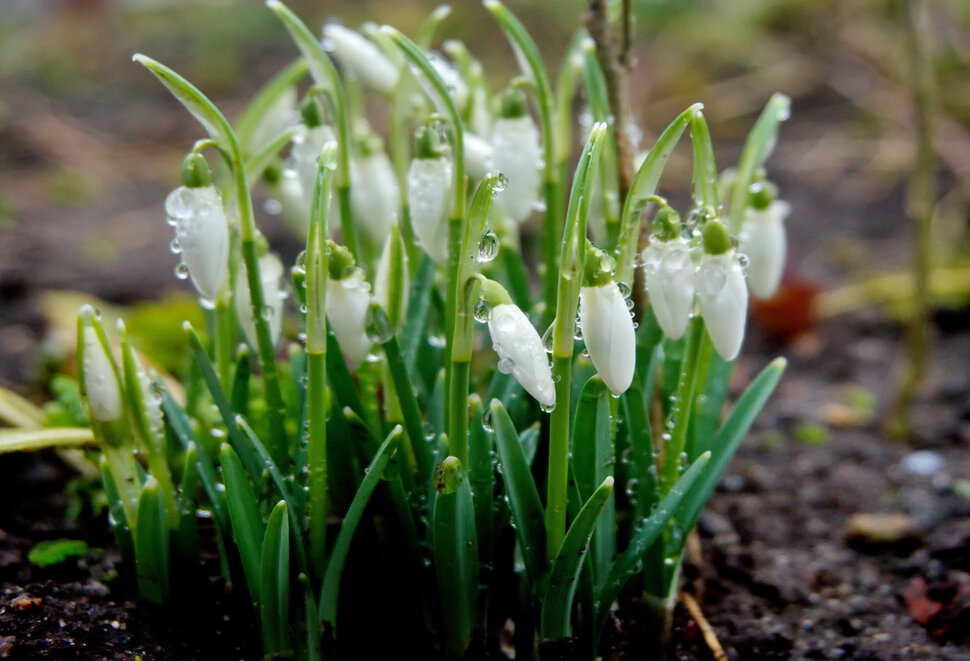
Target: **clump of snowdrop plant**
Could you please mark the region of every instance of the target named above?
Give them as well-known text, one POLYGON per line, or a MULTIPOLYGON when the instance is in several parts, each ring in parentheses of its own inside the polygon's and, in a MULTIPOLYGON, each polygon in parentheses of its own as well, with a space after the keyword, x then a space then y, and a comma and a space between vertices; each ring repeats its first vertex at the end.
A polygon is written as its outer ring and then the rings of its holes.
POLYGON ((556 86, 525 28, 498 0, 483 3, 522 67, 500 95, 489 89, 480 63, 457 41, 432 51, 445 10, 432 15, 413 40, 387 25, 361 33, 332 23, 318 36, 278 0, 266 3, 295 41, 300 58, 268 83, 233 124, 196 87, 158 61, 135 55, 200 121, 205 133, 186 161, 182 184, 165 202, 183 262, 206 311, 206 329, 184 326, 195 366, 179 389, 147 370, 119 327, 120 353, 93 309, 80 311, 78 341, 80 377, 102 463, 114 529, 144 598, 165 602, 199 561, 198 511, 211 517, 226 578, 258 614, 266 658, 320 659, 338 648, 365 657, 383 642, 371 634, 384 602, 401 606, 390 620, 407 624, 414 638, 399 642, 419 654, 462 658, 500 622, 515 621, 516 658, 533 658, 536 644, 571 638, 579 654, 593 659, 621 594, 638 594, 663 622, 677 599, 683 545, 704 504, 782 373, 784 361, 770 363, 729 407, 725 387, 744 335, 748 290, 765 297, 776 287, 784 257, 783 206, 763 177, 763 166, 788 107, 787 97, 773 96, 755 125, 733 177, 722 192, 701 104, 676 116, 643 158, 626 196, 618 198, 615 134, 596 55, 588 39, 574 39, 556 86), (259 230, 256 200, 268 198, 302 221, 307 247, 290 270, 294 305, 285 305, 284 267, 259 230), (677 212, 656 194, 668 157, 688 131, 694 156, 691 208, 677 212), (574 137, 573 97, 584 93, 595 123, 574 137), (368 127, 362 114, 367 104, 387 105, 387 126, 368 127), (538 255, 527 262, 516 246, 523 231, 537 231, 538 255), (297 317, 303 328, 291 335, 283 316, 297 317), (647 222, 650 241, 637 243, 647 222))

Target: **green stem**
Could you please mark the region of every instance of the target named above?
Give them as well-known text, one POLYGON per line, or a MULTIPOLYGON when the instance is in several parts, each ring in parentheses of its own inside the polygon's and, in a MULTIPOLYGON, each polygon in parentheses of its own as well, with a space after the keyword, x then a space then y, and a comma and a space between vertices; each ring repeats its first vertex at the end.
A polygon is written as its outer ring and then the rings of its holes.
POLYGON ((545 518, 547 541, 546 548, 548 560, 551 566, 557 555, 566 531, 566 513, 568 501, 568 470, 569 452, 571 375, 572 357, 570 349, 569 356, 554 356, 553 361, 553 373, 560 378, 555 384, 556 394, 556 407, 552 412, 550 418, 550 437, 547 479, 547 504, 545 512, 545 518))
POLYGON ((215 324, 214 353, 219 379, 225 389, 230 390, 233 366, 235 358, 235 340, 236 320, 232 305, 231 298, 227 293, 219 296, 214 310, 215 324))
POLYGON ((701 368, 699 358, 704 352, 709 357, 711 352, 702 350, 702 345, 710 342, 705 331, 702 318, 696 317, 692 322, 686 339, 687 347, 682 362, 674 409, 676 413, 673 428, 670 433, 671 437, 665 447, 662 471, 662 493, 666 494, 676 482, 680 473, 680 457, 685 448, 688 427, 699 373, 707 370, 706 366, 701 368))
POLYGON ((326 563, 326 543, 328 475, 326 421, 327 407, 326 384, 326 352, 321 352, 307 353, 307 395, 308 447, 308 463, 309 471, 307 484, 309 500, 308 506, 309 532, 311 551, 311 566, 315 567, 319 576, 326 563))

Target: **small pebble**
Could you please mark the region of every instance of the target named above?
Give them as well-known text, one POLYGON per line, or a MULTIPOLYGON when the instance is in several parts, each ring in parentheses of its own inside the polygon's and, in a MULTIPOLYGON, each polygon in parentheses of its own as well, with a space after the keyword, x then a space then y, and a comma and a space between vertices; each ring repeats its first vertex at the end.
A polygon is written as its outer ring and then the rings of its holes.
POLYGON ((919 450, 911 453, 904 457, 900 464, 903 472, 914 475, 925 476, 931 476, 943 469, 945 462, 944 458, 938 453, 930 450, 919 450))
POLYGON ((25 595, 14 599, 11 603, 11 605, 15 610, 24 611, 35 608, 41 605, 43 599, 36 597, 31 597, 25 595))
POLYGON ((910 517, 903 513, 860 513, 852 516, 847 523, 844 535, 849 546, 862 551, 878 552, 890 550, 909 553, 922 543, 923 534, 919 525, 910 517))

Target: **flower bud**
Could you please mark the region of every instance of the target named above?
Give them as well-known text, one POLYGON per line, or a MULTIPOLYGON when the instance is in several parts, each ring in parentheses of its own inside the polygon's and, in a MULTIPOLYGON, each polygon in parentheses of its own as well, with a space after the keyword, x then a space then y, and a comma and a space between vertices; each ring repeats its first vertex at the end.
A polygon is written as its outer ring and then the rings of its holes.
POLYGON ((760 209, 752 207, 747 208, 740 236, 740 251, 748 257, 749 261, 747 269, 749 286, 754 297, 763 299, 771 297, 777 289, 780 282, 786 257, 786 235, 784 222, 790 211, 790 205, 786 202, 774 199, 766 208, 760 209))
MULTIPOLYGON (((287 218, 305 230, 308 225, 317 168, 317 161, 326 143, 337 141, 332 127, 322 124, 313 126, 301 125, 298 133, 294 136, 290 153, 284 164, 277 190, 287 218)), ((329 215, 331 224, 339 224, 339 207, 331 200, 329 215)))
POLYGON ((382 94, 389 96, 393 94, 399 77, 398 69, 384 53, 370 41, 356 32, 336 23, 329 23, 324 28, 324 38, 329 41, 334 53, 346 71, 351 72, 366 86, 382 94))
POLYGON ((708 333, 717 352, 726 360, 733 360, 739 353, 744 334, 748 299, 748 293, 743 272, 733 248, 721 254, 704 254, 697 272, 697 288, 700 307, 708 333))
MULTIPOLYGON (((281 289, 281 279, 284 273, 284 268, 280 259, 274 253, 268 253, 259 258, 259 267, 264 299, 264 307, 260 313, 265 320, 269 322, 272 342, 275 346, 281 335, 283 303, 287 293, 281 289)), ((258 346, 250 289, 244 268, 237 274, 235 295, 237 317, 249 344, 254 347, 258 346)))
POLYGON ((419 143, 418 156, 411 163, 408 174, 408 201, 412 225, 415 235, 425 251, 439 264, 446 264, 448 255, 448 239, 447 218, 449 207, 452 179, 452 164, 449 158, 434 150, 422 150, 421 143, 430 139, 431 131, 425 127, 419 135, 419 143))
POLYGON ((627 302, 616 282, 611 280, 606 284, 599 286, 583 286, 580 291, 580 327, 589 356, 601 378, 614 395, 620 396, 632 383, 635 364, 636 344, 635 331, 627 302))
POLYGON ((692 313, 694 296, 694 269, 691 257, 691 249, 686 240, 680 238, 664 241, 655 236, 642 255, 645 272, 645 283, 651 307, 661 328, 667 337, 676 340, 682 336, 686 329, 692 313))
POLYGON ((123 413, 120 380, 114 361, 108 351, 105 338, 94 326, 98 322, 93 309, 86 304, 80 309, 79 324, 79 361, 84 395, 87 400, 92 418, 100 422, 107 422, 120 419, 123 413))
POLYGON ((385 244, 377 268, 374 291, 376 301, 386 313, 392 325, 396 327, 400 326, 403 321, 407 310, 409 295, 410 283, 406 247, 397 224, 392 227, 385 244))
POLYGON ((330 242, 329 266, 330 274, 327 284, 326 310, 329 324, 347 358, 357 363, 365 361, 372 348, 372 343, 366 330, 368 309, 370 304, 370 284, 366 282, 363 270, 355 266, 353 258, 347 249, 330 242))
POLYGON ((515 222, 520 223, 530 214, 538 198, 541 175, 540 165, 543 155, 539 132, 532 118, 526 111, 524 97, 521 91, 513 89, 508 92, 503 100, 503 116, 496 121, 491 142, 493 149, 492 162, 493 168, 508 177, 508 187, 497 199, 498 204, 515 222))
POLYGON ((488 325, 494 349, 499 356, 498 369, 504 373, 511 373, 524 389, 545 408, 552 408, 556 402, 556 394, 550 366, 541 338, 526 316, 519 307, 509 302, 495 305, 491 308, 488 319, 488 325))
POLYGON ((229 242, 229 227, 221 197, 217 189, 212 184, 193 188, 182 186, 172 191, 166 199, 165 206, 170 222, 175 228, 176 237, 172 244, 172 250, 181 254, 181 263, 175 270, 180 279, 190 275, 194 286, 205 301, 210 302, 214 301, 228 273, 229 242))
POLYGON ((376 138, 366 140, 361 155, 353 160, 352 167, 352 177, 351 200, 355 221, 360 223, 372 241, 378 245, 383 245, 391 226, 396 220, 400 203, 400 195, 396 177, 390 159, 380 147, 376 138))

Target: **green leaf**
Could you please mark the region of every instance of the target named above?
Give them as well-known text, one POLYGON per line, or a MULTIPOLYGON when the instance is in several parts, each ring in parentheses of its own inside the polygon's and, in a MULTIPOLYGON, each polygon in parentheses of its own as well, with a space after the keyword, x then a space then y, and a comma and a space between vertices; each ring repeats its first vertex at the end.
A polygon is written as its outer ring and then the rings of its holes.
POLYGON ((544 637, 558 639, 568 637, 570 629, 570 617, 581 566, 586 556, 597 520, 612 493, 614 481, 612 477, 607 477, 586 502, 568 530, 550 571, 549 580, 542 603, 540 634, 544 637))
POLYGON ((137 571, 139 597, 155 603, 163 603, 168 600, 170 593, 170 539, 165 500, 154 477, 149 477, 142 489, 138 502, 137 523, 134 532, 135 555, 137 571))
POLYGON ((722 426, 711 443, 717 454, 704 473, 702 478, 688 493, 682 509, 683 513, 678 518, 684 530, 689 530, 694 526, 701 511, 740 445, 751 425, 776 387, 787 364, 785 358, 778 358, 767 365, 740 397, 722 426))
POLYGON ((81 428, 48 428, 35 430, 7 429, 0 430, 0 454, 9 452, 34 451, 54 447, 73 447, 94 445, 96 440, 91 429, 81 428))
POLYGON ((529 583, 533 590, 539 589, 545 557, 545 535, 544 514, 538 491, 514 426, 505 409, 498 400, 492 400, 489 407, 499 455, 504 486, 515 526, 516 537, 521 550, 529 583))
POLYGON ((43 410, 10 389, 0 387, 0 420, 12 426, 30 429, 42 426, 45 416, 43 410))
POLYGON ((132 532, 122 500, 121 494, 116 483, 106 458, 102 456, 100 469, 101 477, 108 505, 109 522, 116 537, 122 557, 133 562, 135 558, 135 546, 132 532))
POLYGON ((82 540, 58 539, 39 542, 28 552, 28 561, 32 564, 39 567, 45 567, 62 563, 71 558, 85 555, 90 547, 82 540))
POLYGON ((469 398, 469 409, 471 424, 469 432, 469 482, 473 496, 477 539, 482 561, 491 562, 493 532, 492 528, 495 503, 495 474, 493 464, 493 434, 482 425, 483 409, 480 397, 473 393, 469 398))
POLYGON ((220 453, 220 460, 225 487, 228 510, 234 536, 242 564, 251 599, 255 605, 260 603, 260 590, 261 545, 265 529, 263 525, 255 492, 244 470, 236 452, 229 444, 223 444, 220 453))
POLYGON ((406 317, 401 330, 401 348, 408 371, 413 373, 420 344, 428 338, 425 332, 428 315, 430 311, 435 270, 435 263, 429 256, 423 255, 412 283, 406 317))
POLYGON ((336 631, 338 598, 343 569, 350 550, 353 537, 372 494, 398 447, 403 430, 400 426, 396 426, 381 445, 370 464, 345 516, 332 550, 324 578, 320 599, 320 618, 322 622, 329 623, 336 631))
POLYGON ((426 438, 422 423, 422 414, 413 387, 414 383, 400 350, 396 336, 392 337, 382 345, 387 361, 387 367, 394 385, 408 437, 417 463, 417 474, 423 481, 431 476, 434 465, 430 446, 426 438))
POLYGON ((262 632, 264 652, 267 658, 278 656, 289 656, 293 648, 290 633, 290 594, 289 529, 286 500, 280 500, 270 514, 262 543, 259 610, 262 632))
POLYGON ((261 149, 246 160, 246 179, 250 186, 257 184, 263 174, 286 146, 290 144, 293 138, 297 133, 297 129, 292 127, 283 131, 268 142, 261 149))
POLYGON ((470 641, 479 589, 478 578, 478 553, 472 493, 468 481, 459 477, 461 481, 452 492, 440 491, 436 494, 433 521, 433 538, 434 560, 444 627, 445 645, 452 657, 458 658, 462 656, 470 641))
POLYGON ((708 126, 702 113, 698 110, 691 119, 691 137, 693 145, 694 157, 693 188, 694 194, 710 212, 715 214, 719 213, 718 188, 718 173, 708 126))
MULTIPOLYGON (((636 480, 636 512, 641 516, 652 508, 658 497, 659 480, 654 451, 654 447, 648 412, 648 404, 652 391, 641 390, 642 379, 635 378, 631 386, 623 395, 621 400, 624 417, 624 427, 628 433, 632 463, 632 480, 636 480)), ((645 369, 654 369, 656 363, 651 359, 645 369)), ((656 356, 656 352, 652 352, 651 356, 656 356)))
POLYGON ((286 100, 284 95, 295 88, 308 71, 307 62, 301 58, 293 62, 277 74, 260 89, 239 116, 236 122, 236 132, 245 154, 250 155, 256 150, 264 146, 253 144, 255 137, 262 129, 262 125, 266 118, 279 103, 286 100))

